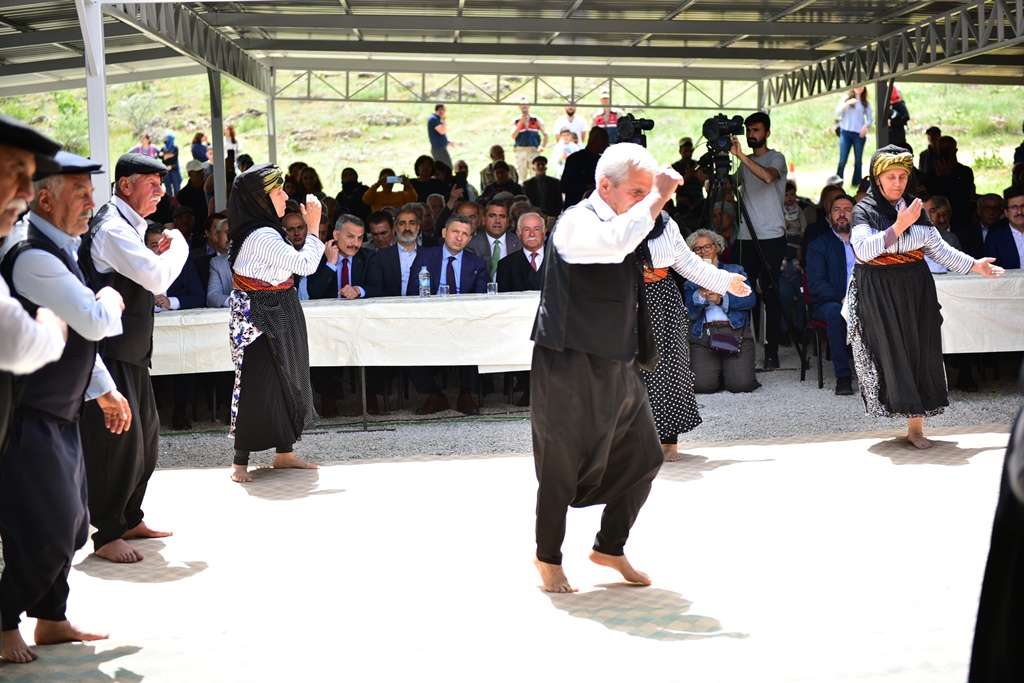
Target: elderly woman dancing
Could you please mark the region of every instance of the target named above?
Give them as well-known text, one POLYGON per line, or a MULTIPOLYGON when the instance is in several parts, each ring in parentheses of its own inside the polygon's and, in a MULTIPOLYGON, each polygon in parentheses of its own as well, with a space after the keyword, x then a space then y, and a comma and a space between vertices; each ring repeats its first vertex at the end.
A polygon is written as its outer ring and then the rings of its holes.
POLYGON ((300 209, 309 229, 302 250, 295 250, 281 222, 288 197, 283 189, 284 178, 280 169, 270 164, 256 165, 236 177, 229 203, 229 235, 231 244, 228 257, 234 272, 230 308, 230 343, 236 372, 231 411, 231 434, 235 440, 232 480, 239 482, 253 481, 248 469, 249 452, 275 447, 274 468, 317 468, 295 456, 292 445, 315 420, 309 374, 308 340, 305 320, 293 282, 293 274, 310 275, 317 269, 325 246, 316 236, 322 207, 312 194, 300 209))
POLYGON ((966 274, 972 271, 993 279, 1005 273, 989 258, 975 259, 947 245, 922 209, 922 202, 906 191, 914 157, 906 150, 892 145, 878 150, 871 158, 870 187, 865 198, 855 206, 852 218, 851 244, 857 257, 848 291, 849 331, 861 391, 868 416, 907 418, 909 442, 921 450, 932 446, 923 433, 925 417, 940 414, 948 402, 940 332, 942 321, 933 278, 924 259, 925 254, 954 273, 966 274))

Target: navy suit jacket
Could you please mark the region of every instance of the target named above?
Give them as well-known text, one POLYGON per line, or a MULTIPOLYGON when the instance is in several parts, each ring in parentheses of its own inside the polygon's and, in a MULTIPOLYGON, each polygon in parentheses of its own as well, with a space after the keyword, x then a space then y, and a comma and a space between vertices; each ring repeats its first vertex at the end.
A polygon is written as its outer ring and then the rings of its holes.
POLYGON ((1015 229, 1011 227, 999 230, 990 230, 985 243, 985 256, 996 258, 995 265, 1008 269, 1021 269, 1020 257, 1018 253, 1012 231, 1015 229))
POLYGON ((175 297, 179 299, 180 309, 186 309, 206 307, 206 291, 202 284, 195 265, 192 261, 186 260, 181 272, 168 288, 167 297, 175 297))
MULTIPOLYGON (((338 298, 338 271, 331 268, 327 263, 326 256, 322 256, 320 264, 315 272, 308 278, 307 289, 311 300, 338 298)), ((365 289, 368 255, 366 249, 361 249, 351 259, 350 285, 359 286, 365 289)), ((340 254, 338 264, 340 264, 342 256, 340 254)))
MULTIPOLYGON (((486 293, 486 287, 489 280, 489 272, 488 265, 478 256, 465 250, 462 253, 462 263, 458 293, 463 294, 475 293, 480 294, 486 293)), ((416 296, 419 292, 418 273, 425 264, 431 276, 431 294, 437 294, 442 265, 443 248, 439 246, 426 249, 420 249, 412 265, 407 290, 407 296, 416 296)))
POLYGON ((847 282, 845 243, 830 229, 810 242, 807 249, 806 262, 807 283, 811 301, 815 305, 827 302, 841 302, 846 295, 847 282))

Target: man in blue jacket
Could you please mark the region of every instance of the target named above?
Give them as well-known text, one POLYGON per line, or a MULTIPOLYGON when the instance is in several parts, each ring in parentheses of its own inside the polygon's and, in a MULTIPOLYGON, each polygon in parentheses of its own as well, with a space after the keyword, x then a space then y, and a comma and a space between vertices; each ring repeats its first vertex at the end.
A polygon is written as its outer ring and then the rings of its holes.
POLYGON ((829 218, 832 229, 820 235, 809 244, 806 259, 807 284, 813 306, 812 316, 814 320, 823 321, 827 326, 827 334, 836 380, 835 395, 853 395, 850 360, 847 354, 847 324, 841 312, 855 258, 850 242, 851 219, 854 202, 848 195, 842 194, 832 200, 829 218))
MULTIPOLYGON (((431 280, 431 294, 437 294, 439 285, 447 285, 451 295, 462 294, 485 294, 489 275, 488 265, 483 259, 464 249, 472 237, 473 227, 470 219, 460 214, 453 214, 442 232, 444 242, 442 246, 420 249, 411 267, 406 296, 417 296, 419 288, 418 274, 423 266, 427 267, 431 280)), ((433 378, 433 368, 410 368, 409 374, 418 392, 429 395, 426 401, 416 412, 421 415, 435 413, 448 408, 448 401, 433 378)), ((473 397, 479 380, 476 366, 461 366, 460 371, 460 393, 456 409, 465 414, 479 414, 479 409, 473 397)))
POLYGON ((996 258, 995 264, 1006 269, 1019 269, 1024 258, 1024 188, 1013 186, 1004 192, 1004 209, 1006 218, 1009 223, 1009 229, 990 231, 985 242, 985 256, 996 258))

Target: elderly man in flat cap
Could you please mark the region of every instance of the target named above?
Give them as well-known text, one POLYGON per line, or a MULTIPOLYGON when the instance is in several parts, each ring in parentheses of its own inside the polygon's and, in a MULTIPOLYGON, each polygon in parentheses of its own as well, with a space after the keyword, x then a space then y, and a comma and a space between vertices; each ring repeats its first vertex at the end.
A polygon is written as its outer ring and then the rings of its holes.
POLYGON ((80 238, 88 229, 93 207, 91 174, 100 173, 101 165, 72 154, 58 151, 56 158, 63 170, 34 183, 35 196, 24 222, 25 229, 0 263, 0 273, 29 314, 46 305, 68 323, 69 335, 62 357, 27 376, 14 414, 0 478, 0 532, 4 542, 5 570, 0 580, 0 621, 2 625, 2 658, 11 662, 30 662, 38 656, 23 640, 18 627, 23 611, 37 620, 34 638, 36 645, 103 639, 107 636, 73 627, 65 616, 69 588, 67 579, 74 553, 87 542, 89 529, 85 469, 77 420, 85 401, 95 399, 112 434, 120 434, 131 426, 130 405, 117 390, 98 353, 98 340, 121 334, 122 295, 109 286, 93 294, 76 262, 80 238))
POLYGON ((149 373, 154 319, 154 295, 165 291, 181 271, 189 252, 188 243, 177 229, 164 230, 156 254, 145 246, 146 217, 154 211, 164 192, 160 179, 167 171, 164 164, 147 156, 129 153, 121 156, 116 163, 114 197, 98 210, 80 244, 80 265, 94 291, 100 291, 105 285, 114 288, 123 297, 122 334, 101 341, 100 354, 120 393, 128 400, 133 424, 119 434, 108 429, 108 419, 101 406, 93 401, 86 403, 81 422, 82 443, 89 486, 88 504, 92 524, 97 530, 92 537, 96 555, 113 562, 128 563, 143 560, 142 552, 125 541, 135 538, 169 537, 170 533, 152 530, 143 520, 142 504, 149 479, 155 467, 158 454, 159 419, 149 373))
MULTIPOLYGON (((40 308, 33 319, 16 300, 10 296, 7 284, 0 279, 0 356, 0 451, 5 441, 13 403, 13 389, 14 375, 31 373, 40 367, 59 358, 63 350, 67 332, 66 325, 48 309, 40 308)), ((32 174, 44 175, 59 168, 52 156, 60 149, 58 144, 17 120, 0 114, 0 240, 6 239, 19 215, 25 212, 28 202, 33 197, 32 174)))

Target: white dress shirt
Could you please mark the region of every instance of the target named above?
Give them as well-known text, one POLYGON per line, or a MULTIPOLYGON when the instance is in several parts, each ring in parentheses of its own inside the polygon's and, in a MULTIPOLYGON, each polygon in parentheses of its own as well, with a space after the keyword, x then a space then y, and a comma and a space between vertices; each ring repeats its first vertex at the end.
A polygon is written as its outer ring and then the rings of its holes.
POLYGON ((534 264, 531 260, 532 254, 536 254, 535 262, 536 266, 535 270, 540 271, 543 262, 544 254, 544 247, 542 246, 535 252, 529 252, 524 248, 522 252, 528 263, 534 264))
POLYGON ((58 328, 37 323, 25 310, 19 301, 11 297, 9 289, 5 281, 0 277, 0 332, 4 341, 0 345, 0 370, 8 371, 18 374, 28 374, 51 362, 58 360, 63 353, 64 345, 63 336, 58 328))
POLYGON ((414 248, 410 251, 399 245, 398 250, 402 279, 401 296, 406 296, 408 284, 411 276, 410 271, 418 250, 414 248))

